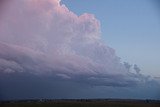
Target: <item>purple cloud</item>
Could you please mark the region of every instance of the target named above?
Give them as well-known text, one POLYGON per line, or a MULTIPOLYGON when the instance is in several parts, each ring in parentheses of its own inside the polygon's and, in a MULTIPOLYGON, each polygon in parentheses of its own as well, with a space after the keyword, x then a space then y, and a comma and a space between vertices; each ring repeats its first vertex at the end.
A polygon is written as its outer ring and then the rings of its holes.
POLYGON ((91 14, 86 13, 80 16, 78 16, 74 13, 69 10, 65 5, 61 5, 59 0, 13 0, 7 3, 11 6, 2 13, 3 17, 0 21, 0 70, 1 73, 15 73, 19 72, 26 73, 30 73, 34 75, 38 75, 42 76, 47 75, 53 76, 55 78, 63 79, 71 81, 78 81, 83 82, 88 84, 106 86, 130 86, 139 84, 144 83, 145 76, 134 73, 130 73, 128 69, 121 63, 120 58, 115 55, 115 50, 105 45, 101 39, 100 22, 91 14))

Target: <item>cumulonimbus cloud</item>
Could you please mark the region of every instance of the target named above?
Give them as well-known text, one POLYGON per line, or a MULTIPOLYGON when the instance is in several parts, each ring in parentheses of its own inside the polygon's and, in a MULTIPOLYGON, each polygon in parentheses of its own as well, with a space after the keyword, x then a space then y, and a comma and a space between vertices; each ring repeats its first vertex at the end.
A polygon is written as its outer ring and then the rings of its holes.
POLYGON ((74 81, 80 81, 86 83, 95 85, 118 86, 122 86, 135 85, 144 82, 145 77, 139 74, 135 73, 130 73, 121 62, 119 57, 117 57, 114 50, 103 43, 101 39, 100 22, 96 19, 94 15, 85 13, 79 16, 78 16, 71 11, 64 5, 60 4, 60 0, 12 0, 6 4, 8 8, 3 12, 1 12, 0 29, 0 72, 3 73, 27 72, 36 75, 49 75, 57 78, 74 81))

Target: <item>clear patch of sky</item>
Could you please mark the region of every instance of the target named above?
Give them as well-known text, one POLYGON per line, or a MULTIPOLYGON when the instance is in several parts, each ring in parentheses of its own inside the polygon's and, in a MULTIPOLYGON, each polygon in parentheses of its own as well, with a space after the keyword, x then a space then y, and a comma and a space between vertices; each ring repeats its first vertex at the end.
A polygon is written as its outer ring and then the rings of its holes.
POLYGON ((89 13, 94 14, 96 18, 100 21, 101 25, 102 38, 109 46, 115 49, 118 56, 121 57, 122 61, 127 61, 134 64, 134 63, 138 64, 141 68, 143 73, 147 75, 160 76, 160 38, 160 3, 156 0, 62 0, 61 2, 65 4, 69 9, 78 15, 80 15, 84 13, 89 13))

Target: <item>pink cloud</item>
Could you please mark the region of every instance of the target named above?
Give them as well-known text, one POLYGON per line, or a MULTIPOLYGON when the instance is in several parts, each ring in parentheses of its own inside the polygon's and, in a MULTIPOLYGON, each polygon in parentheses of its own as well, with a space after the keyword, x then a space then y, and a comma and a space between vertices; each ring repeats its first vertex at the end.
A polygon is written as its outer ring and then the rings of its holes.
POLYGON ((29 72, 35 74, 40 74, 51 75, 74 80, 78 78, 86 78, 82 81, 97 81, 100 85, 116 84, 120 86, 128 85, 131 83, 138 83, 141 79, 135 74, 129 73, 118 57, 116 55, 114 50, 103 43, 101 39, 100 28, 100 22, 91 14, 86 13, 80 16, 78 16, 67 8, 64 4, 60 5, 60 0, 12 0, 7 4, 11 6, 3 13, 3 17, 0 21, 0 59, 1 63, 0 64, 1 72, 9 72, 13 69, 14 72, 29 72), (119 81, 116 83, 117 79, 119 81))

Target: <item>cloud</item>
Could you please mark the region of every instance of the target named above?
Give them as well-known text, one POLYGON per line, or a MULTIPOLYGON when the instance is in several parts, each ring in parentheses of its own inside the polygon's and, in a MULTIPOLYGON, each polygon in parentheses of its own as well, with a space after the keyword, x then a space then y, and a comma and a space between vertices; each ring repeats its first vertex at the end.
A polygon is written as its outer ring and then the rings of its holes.
POLYGON ((16 73, 18 72, 41 76, 51 76, 56 79, 72 81, 78 82, 91 85, 104 86, 113 86, 122 87, 135 85, 140 84, 145 82, 145 76, 139 74, 127 72, 130 71, 121 63, 120 58, 115 55, 115 50, 104 44, 101 38, 100 23, 93 14, 84 13, 80 16, 78 16, 68 9, 65 5, 61 4, 59 0, 23 0, 19 1, 15 0, 11 0, 7 5, 11 5, 2 13, 3 17, 0 21, 0 73, 16 73))
POLYGON ((129 72, 132 66, 132 65, 127 62, 124 62, 124 66, 125 66, 128 72, 129 72))
POLYGON ((84 84, 84 82, 82 81, 73 81, 65 78, 61 81, 59 77, 54 79, 52 75, 48 76, 37 76, 32 74, 24 73, 9 73, 7 74, 1 74, 0 77, 0 100, 9 100, 18 99, 16 100, 23 99, 42 99, 46 98, 50 99, 56 99, 58 98, 63 99, 70 98, 68 99, 75 98, 106 98, 112 98, 139 99, 160 99, 160 95, 159 91, 160 89, 159 84, 154 81, 147 82, 147 84, 135 85, 137 86, 123 87, 111 86, 93 85, 92 81, 92 85, 84 84))
POLYGON ((135 64, 134 65, 134 70, 137 72, 135 73, 140 73, 141 69, 135 64))

